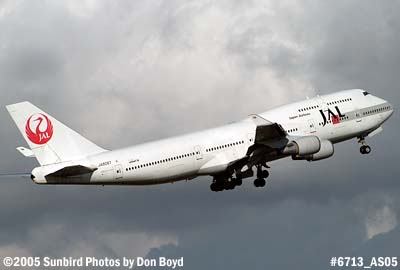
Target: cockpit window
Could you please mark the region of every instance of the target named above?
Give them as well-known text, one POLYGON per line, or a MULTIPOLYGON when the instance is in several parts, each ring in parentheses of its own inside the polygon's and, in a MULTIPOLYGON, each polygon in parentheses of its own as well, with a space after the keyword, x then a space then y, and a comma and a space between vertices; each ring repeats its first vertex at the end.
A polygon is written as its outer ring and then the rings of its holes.
POLYGON ((365 91, 363 92, 364 96, 370 95, 370 93, 365 91))

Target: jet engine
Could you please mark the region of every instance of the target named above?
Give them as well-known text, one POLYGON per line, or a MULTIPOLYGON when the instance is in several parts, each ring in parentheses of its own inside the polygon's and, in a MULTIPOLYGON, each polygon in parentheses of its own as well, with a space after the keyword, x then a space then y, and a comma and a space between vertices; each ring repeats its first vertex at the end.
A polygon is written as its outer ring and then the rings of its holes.
POLYGON ((282 151, 283 155, 284 154, 295 156, 305 156, 312 155, 320 151, 321 147, 321 143, 320 139, 316 136, 305 136, 303 137, 295 138, 294 140, 290 141, 282 151))
POLYGON ((320 149, 317 153, 306 155, 294 155, 291 157, 295 160, 299 160, 316 161, 324 159, 331 157, 334 153, 334 147, 332 143, 328 140, 322 140, 320 149))

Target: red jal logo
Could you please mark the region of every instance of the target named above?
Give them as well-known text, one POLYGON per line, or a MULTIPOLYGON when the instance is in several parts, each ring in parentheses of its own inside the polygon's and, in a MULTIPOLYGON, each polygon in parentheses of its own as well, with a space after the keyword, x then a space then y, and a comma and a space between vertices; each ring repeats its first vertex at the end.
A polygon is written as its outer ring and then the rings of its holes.
POLYGON ((28 139, 33 143, 41 145, 46 143, 52 138, 53 132, 53 126, 51 122, 47 116, 43 114, 35 114, 30 116, 26 123, 25 129, 28 139))

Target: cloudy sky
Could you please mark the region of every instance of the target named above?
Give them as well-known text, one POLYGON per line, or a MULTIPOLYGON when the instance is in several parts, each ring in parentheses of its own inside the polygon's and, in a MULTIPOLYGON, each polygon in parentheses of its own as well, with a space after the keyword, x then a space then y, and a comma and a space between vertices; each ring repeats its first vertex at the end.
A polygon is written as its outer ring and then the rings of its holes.
MULTIPOLYGON (((18 154, 14 147, 26 145, 3 106, 27 99, 103 147, 111 149, 224 124, 281 104, 342 89, 364 88, 400 107, 400 1, 257 1, 190 1, 186 0, 114 1, 16 1, 0 0, 0 108, 0 173, 29 172, 37 163, 18 154)), ((266 189, 255 189, 250 181, 234 191, 215 193, 209 191, 210 178, 152 187, 90 187, 38 186, 25 179, 2 178, 0 184, 0 256, 90 256, 105 257, 168 256, 185 258, 185 269, 277 269, 328 269, 331 256, 394 256, 400 247, 400 194, 398 154, 399 115, 395 114, 385 126, 382 134, 368 140, 374 151, 370 156, 360 156, 356 140, 337 145, 334 158, 314 163, 287 160, 271 163, 271 177, 266 189)))

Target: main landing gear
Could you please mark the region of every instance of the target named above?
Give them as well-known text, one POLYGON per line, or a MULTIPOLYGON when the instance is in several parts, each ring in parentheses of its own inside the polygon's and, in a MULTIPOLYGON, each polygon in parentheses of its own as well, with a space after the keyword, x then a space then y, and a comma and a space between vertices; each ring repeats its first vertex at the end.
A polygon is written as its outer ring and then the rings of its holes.
POLYGON ((257 165, 257 179, 254 180, 254 186, 257 187, 264 187, 266 185, 266 181, 265 179, 269 177, 269 172, 267 170, 263 170, 261 165, 257 165))
POLYGON ((232 177, 225 177, 219 176, 221 177, 215 177, 212 184, 210 185, 210 189, 215 192, 217 192, 225 190, 232 190, 237 186, 241 186, 243 182, 242 178, 237 176, 236 178, 232 177))
POLYGON ((366 154, 370 154, 371 152, 371 147, 365 142, 365 138, 364 137, 360 137, 358 138, 359 140, 359 144, 361 144, 360 149, 360 153, 364 155, 366 154))
MULTIPOLYGON (((233 190, 236 186, 241 186, 243 182, 243 178, 247 178, 253 176, 253 172, 251 169, 246 173, 241 174, 236 172, 236 177, 225 175, 221 175, 215 176, 211 185, 210 184, 210 189, 215 192, 227 190, 233 190)), ((257 171, 257 177, 254 181, 254 187, 264 187, 267 183, 265 179, 269 177, 269 173, 267 170, 263 170, 263 165, 256 165, 257 171)), ((268 166, 264 164, 265 167, 268 168, 268 166)))

